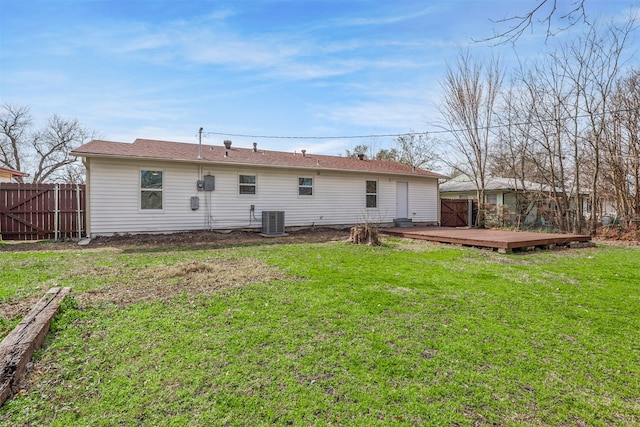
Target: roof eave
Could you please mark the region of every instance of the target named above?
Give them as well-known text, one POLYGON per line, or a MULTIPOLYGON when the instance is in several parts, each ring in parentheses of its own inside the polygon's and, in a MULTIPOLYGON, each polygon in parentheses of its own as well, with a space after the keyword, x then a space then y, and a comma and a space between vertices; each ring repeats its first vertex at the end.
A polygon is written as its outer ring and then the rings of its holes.
POLYGON ((231 161, 221 161, 202 159, 170 159, 154 156, 132 156, 97 153, 84 153, 73 151, 69 153, 76 157, 80 157, 87 158, 92 157, 131 160, 139 159, 169 162, 204 164, 226 165, 235 166, 246 166, 270 168, 285 169, 298 169, 320 171, 327 171, 357 173, 409 177, 436 179, 440 179, 442 176, 438 174, 429 175, 397 172, 372 171, 353 169, 332 168, 315 165, 308 166, 298 165, 285 165, 265 164, 231 161))
POLYGON ((0 171, 1 170, 7 173, 8 173, 12 176, 24 177, 28 177, 31 176, 27 173, 13 169, 9 168, 0 167, 0 171))

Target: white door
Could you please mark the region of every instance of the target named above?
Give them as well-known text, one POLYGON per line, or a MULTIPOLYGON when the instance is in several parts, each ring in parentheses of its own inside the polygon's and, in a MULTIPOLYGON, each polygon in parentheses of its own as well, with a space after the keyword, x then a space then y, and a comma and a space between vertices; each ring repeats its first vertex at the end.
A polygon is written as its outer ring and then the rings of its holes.
POLYGON ((397 182, 396 197, 396 218, 408 218, 408 182, 397 182))

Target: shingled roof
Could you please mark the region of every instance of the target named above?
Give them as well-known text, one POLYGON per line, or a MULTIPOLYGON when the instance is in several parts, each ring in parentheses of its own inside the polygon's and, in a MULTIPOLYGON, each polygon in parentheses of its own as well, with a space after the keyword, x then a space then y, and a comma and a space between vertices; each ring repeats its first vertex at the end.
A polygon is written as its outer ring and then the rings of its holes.
MULTIPOLYGON (((487 177, 485 184, 485 191, 538 191, 549 192, 552 188, 544 184, 536 183, 529 181, 522 182, 511 178, 495 177, 487 177)), ((452 179, 439 185, 441 193, 452 192, 465 192, 476 191, 476 184, 471 178, 463 179, 452 179)))
POLYGON ((184 143, 143 139, 137 139, 132 143, 126 143, 98 140, 94 140, 73 150, 71 154, 78 157, 104 157, 130 159, 142 159, 187 162, 198 162, 206 164, 248 165, 281 168, 298 168, 320 170, 333 170, 377 173, 438 178, 445 178, 445 176, 429 171, 392 161, 372 160, 361 160, 357 158, 285 152, 240 148, 211 145, 201 145, 201 158, 199 158, 200 150, 197 144, 184 143))

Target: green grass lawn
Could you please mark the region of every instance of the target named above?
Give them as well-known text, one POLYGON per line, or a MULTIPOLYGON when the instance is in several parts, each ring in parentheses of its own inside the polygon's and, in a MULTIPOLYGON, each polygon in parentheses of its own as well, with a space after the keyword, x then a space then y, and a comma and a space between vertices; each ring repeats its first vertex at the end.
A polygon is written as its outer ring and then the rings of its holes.
MULTIPOLYGON (((488 251, 387 238, 383 247, 357 246, 341 242, 185 251, 120 252, 115 250, 32 253, 0 253, 0 301, 17 301, 43 294, 50 286, 72 286, 74 297, 66 299, 22 392, 0 408, 1 425, 203 425, 255 426, 260 425, 554 425, 640 425, 640 249, 603 246, 596 248, 503 255, 488 251), (255 280, 251 284, 204 291, 180 286, 193 278, 157 275, 154 268, 171 265, 224 265, 232 260, 254 260, 280 271, 281 279, 255 280), (106 289, 142 286, 175 289, 174 296, 125 304, 91 300, 91 295, 106 289)), ((19 319, 3 319, 0 325, 5 334, 19 319)))

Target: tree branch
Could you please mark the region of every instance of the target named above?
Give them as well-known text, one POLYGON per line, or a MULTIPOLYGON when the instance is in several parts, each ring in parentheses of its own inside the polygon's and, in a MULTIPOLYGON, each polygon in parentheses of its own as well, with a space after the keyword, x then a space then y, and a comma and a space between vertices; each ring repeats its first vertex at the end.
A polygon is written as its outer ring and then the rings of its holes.
POLYGON ((506 24, 511 25, 506 31, 494 32, 493 36, 477 40, 471 39, 475 42, 494 42, 495 45, 510 43, 514 44, 528 28, 532 30, 535 23, 546 23, 546 40, 550 37, 575 25, 580 21, 588 23, 586 13, 584 7, 586 0, 576 0, 573 2, 574 8, 557 18, 562 21, 566 21, 569 23, 564 27, 560 27, 556 30, 552 30, 552 19, 557 13, 558 0, 540 0, 538 4, 528 12, 490 21, 499 24, 506 24), (545 14, 542 18, 536 19, 541 13, 545 14), (550 9, 545 12, 545 5, 550 9))

